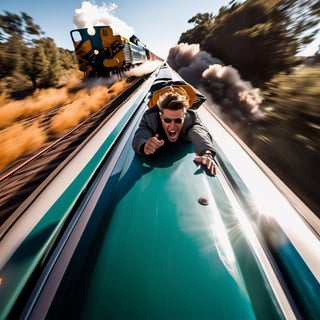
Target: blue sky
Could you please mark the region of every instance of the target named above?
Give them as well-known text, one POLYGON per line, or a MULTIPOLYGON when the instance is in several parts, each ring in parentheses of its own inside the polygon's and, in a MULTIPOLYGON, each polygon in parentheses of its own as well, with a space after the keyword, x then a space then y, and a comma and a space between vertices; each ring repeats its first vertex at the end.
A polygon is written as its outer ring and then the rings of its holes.
MULTIPOLYGON (((209 12, 215 15, 217 14, 221 6, 227 6, 230 0, 199 0, 195 1, 177 0, 158 0, 154 1, 136 0, 132 1, 126 0, 105 1, 98 0, 90 2, 101 8, 104 4, 108 6, 113 2, 117 7, 112 11, 112 15, 119 19, 133 29, 134 33, 139 39, 147 45, 149 49, 165 59, 169 49, 176 44, 182 32, 193 27, 193 25, 186 22, 196 14, 209 12)), ((60 47, 73 50, 73 47, 69 32, 76 27, 72 20, 76 10, 82 7, 82 0, 1 0, 1 10, 6 10, 13 13, 25 12, 31 16, 37 24, 39 24, 47 36, 53 38, 56 44, 60 47)), ((310 54, 314 53, 319 45, 319 40, 316 45, 312 48, 310 54)))

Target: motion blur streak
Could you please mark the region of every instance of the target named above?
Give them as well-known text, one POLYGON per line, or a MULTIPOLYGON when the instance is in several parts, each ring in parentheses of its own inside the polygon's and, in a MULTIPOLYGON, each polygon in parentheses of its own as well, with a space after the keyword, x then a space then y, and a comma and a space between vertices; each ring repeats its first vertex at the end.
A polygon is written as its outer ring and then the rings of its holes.
POLYGON ((47 136, 43 129, 39 127, 39 121, 35 121, 31 126, 25 126, 19 123, 12 126, 7 130, 1 133, 0 134, 0 170, 4 168, 12 161, 26 153, 31 151, 42 146, 47 140, 47 136))
POLYGON ((65 87, 57 89, 53 88, 44 90, 37 90, 32 96, 20 101, 13 101, 1 95, 0 108, 0 171, 6 168, 9 164, 25 154, 33 151, 43 146, 44 143, 64 134, 66 130, 75 126, 95 111, 104 106, 126 88, 131 84, 125 80, 111 84, 112 78, 104 80, 96 79, 88 82, 86 85, 78 80, 72 81, 65 87), (59 109, 58 113, 53 116, 49 124, 45 127, 40 125, 42 121, 46 118, 46 110, 59 109))
POLYGON ((108 95, 105 87, 97 86, 88 91, 84 90, 78 93, 77 98, 71 103, 67 105, 60 109, 58 114, 53 117, 51 126, 50 130, 53 132, 59 132, 73 127, 79 124, 83 120, 90 116, 94 112, 102 107, 112 98, 118 95, 122 90, 129 85, 125 80, 114 84, 108 95))
POLYGON ((49 110, 62 104, 68 103, 68 88, 67 87, 59 89, 52 88, 44 90, 36 90, 32 96, 27 98, 23 100, 4 100, 2 107, 0 101, 0 129, 4 128, 18 120, 30 117, 35 116, 46 110, 49 110))

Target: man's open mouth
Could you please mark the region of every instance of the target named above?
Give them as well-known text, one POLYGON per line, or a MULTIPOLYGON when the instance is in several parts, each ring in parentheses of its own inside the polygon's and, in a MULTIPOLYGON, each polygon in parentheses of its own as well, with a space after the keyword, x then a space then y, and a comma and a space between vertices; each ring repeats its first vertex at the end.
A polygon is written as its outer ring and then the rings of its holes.
POLYGON ((168 133, 170 140, 175 139, 177 135, 177 131, 173 130, 168 130, 168 133))

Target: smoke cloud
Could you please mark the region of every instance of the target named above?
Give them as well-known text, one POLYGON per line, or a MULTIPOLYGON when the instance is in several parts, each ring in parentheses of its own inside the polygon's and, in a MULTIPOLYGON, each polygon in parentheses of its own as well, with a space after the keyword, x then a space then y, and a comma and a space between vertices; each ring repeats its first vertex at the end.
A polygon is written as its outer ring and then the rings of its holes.
POLYGON ((262 113, 259 107, 263 100, 260 90, 252 87, 251 83, 242 80, 237 70, 231 66, 225 66, 222 61, 213 57, 207 52, 201 51, 198 44, 190 44, 181 43, 170 49, 167 60, 168 64, 182 76, 187 81, 197 87, 203 89, 218 106, 220 114, 228 117, 244 120, 255 121, 262 118, 262 113))
POLYGON ((115 35, 120 35, 124 37, 129 39, 134 33, 134 29, 118 18, 114 16, 114 12, 117 7, 117 4, 112 3, 108 6, 104 4, 102 6, 98 6, 88 1, 83 1, 81 8, 75 10, 73 21, 77 28, 88 28, 89 35, 94 33, 93 26, 102 26, 106 25, 112 27, 113 31, 115 35))
POLYGON ((149 74, 156 70, 162 63, 162 61, 158 61, 156 60, 154 61, 147 61, 144 63, 131 69, 130 70, 125 72, 126 77, 141 77, 149 74))

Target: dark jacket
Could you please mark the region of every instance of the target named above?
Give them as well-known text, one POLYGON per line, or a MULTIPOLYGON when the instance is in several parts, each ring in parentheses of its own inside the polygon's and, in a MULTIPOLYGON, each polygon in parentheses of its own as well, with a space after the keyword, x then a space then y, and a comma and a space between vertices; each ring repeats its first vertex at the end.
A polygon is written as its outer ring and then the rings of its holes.
MULTIPOLYGON (((212 139, 209 133, 205 128, 200 119, 196 111, 191 109, 187 109, 186 115, 180 135, 180 138, 192 142, 195 148, 195 152, 199 155, 202 155, 206 150, 210 150, 215 156, 215 150, 212 143, 212 139)), ((163 132, 161 121, 159 114, 160 109, 156 106, 151 108, 147 110, 144 114, 137 130, 134 135, 132 146, 136 153, 143 154, 143 147, 147 140, 153 136, 158 133, 163 132)), ((165 137, 160 135, 160 139, 165 139, 165 137)))

